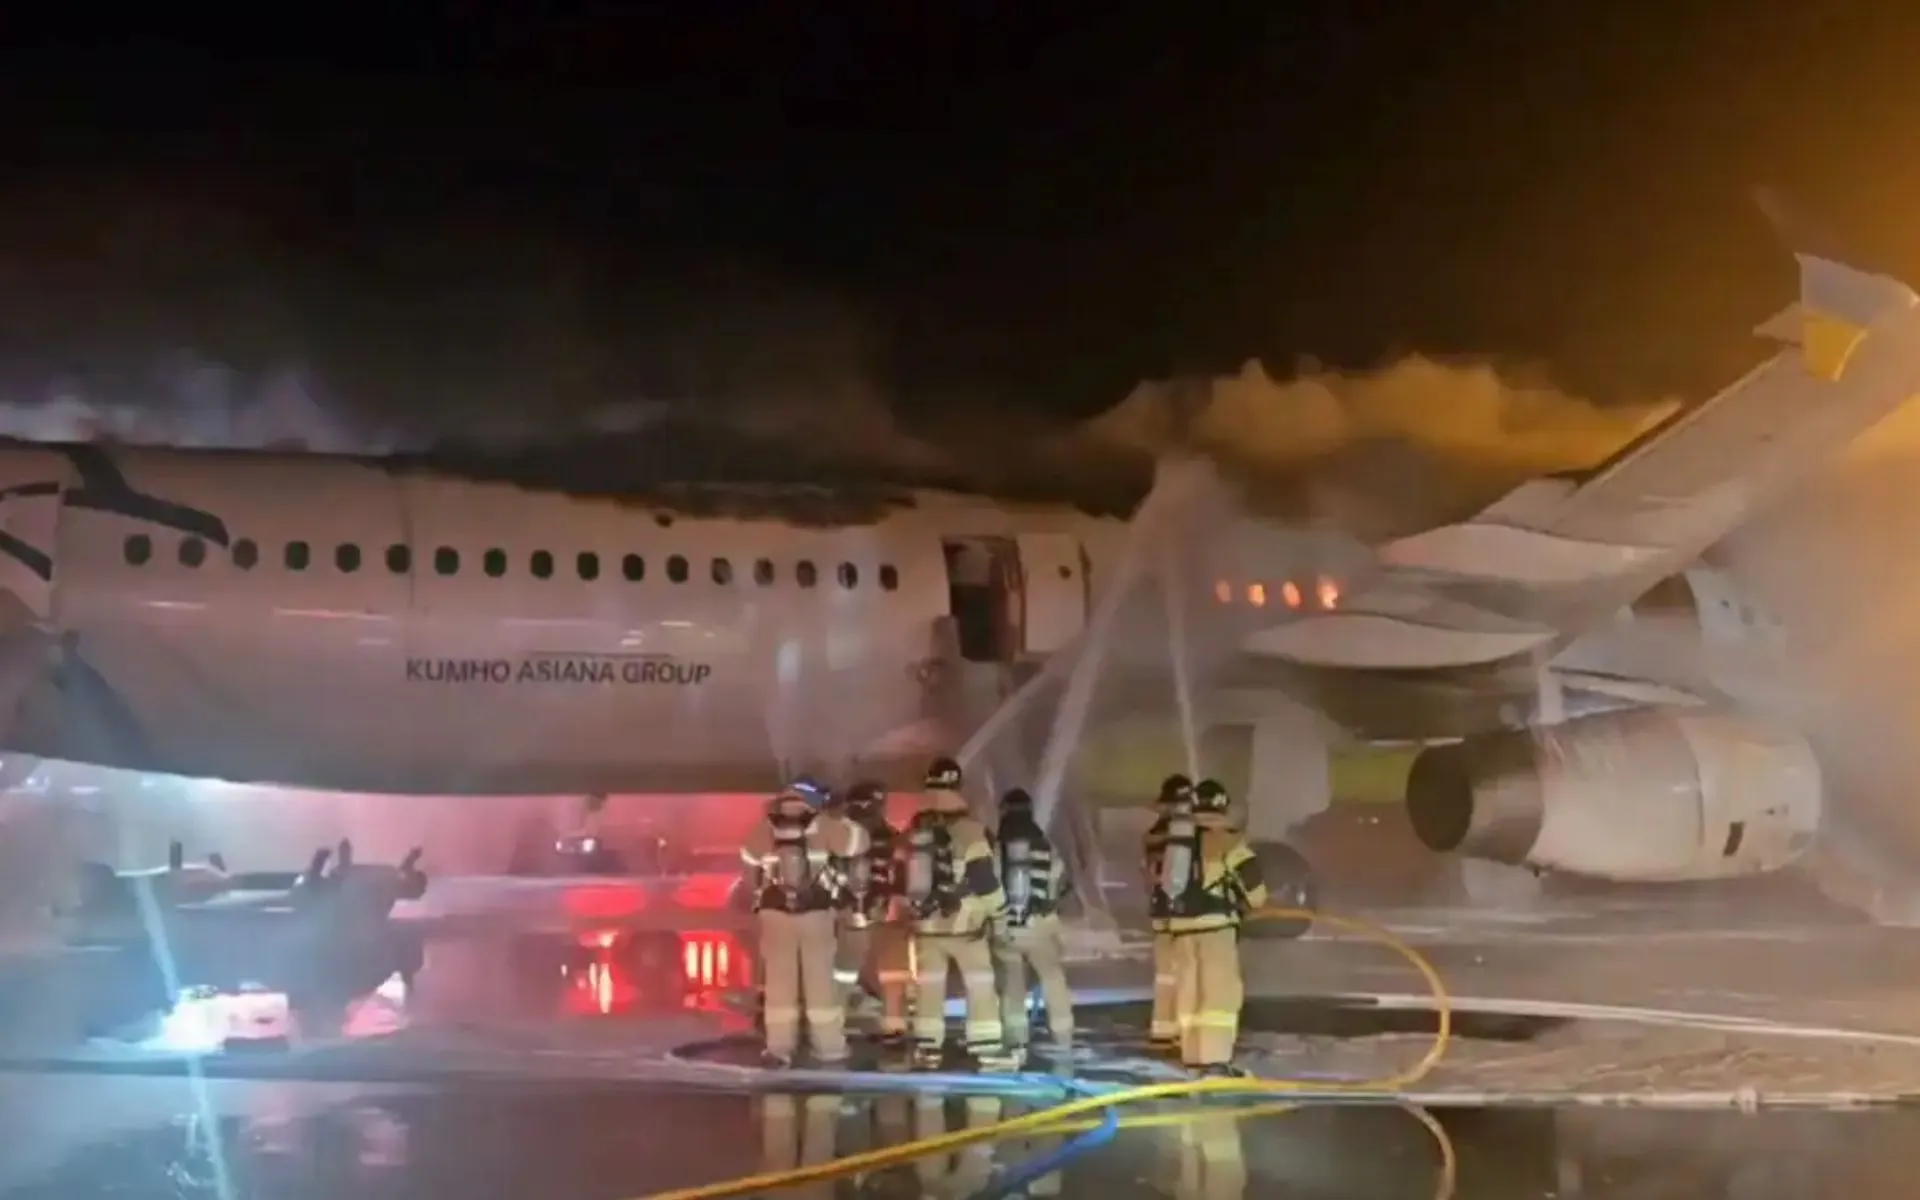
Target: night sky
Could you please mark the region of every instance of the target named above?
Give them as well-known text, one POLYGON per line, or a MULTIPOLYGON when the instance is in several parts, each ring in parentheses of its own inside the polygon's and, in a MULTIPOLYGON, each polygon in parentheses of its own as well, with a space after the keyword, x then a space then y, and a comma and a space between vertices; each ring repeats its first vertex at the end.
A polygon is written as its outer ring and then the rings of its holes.
POLYGON ((1915 136, 1920 133, 1920 15, 1853 20, 1846 4, 1477 5, 1351 4, 747 3, 390 6, 69 12, 10 17, 4 53, 11 167, 0 188, 0 380, 16 403, 74 391, 117 404, 162 403, 186 363, 224 363, 236 395, 292 376, 334 408, 457 429, 490 412, 570 413, 636 397, 820 408, 879 401, 910 427, 1001 409, 1076 418, 1109 407, 1140 377, 1231 369, 1253 356, 1282 376, 1304 357, 1352 369, 1412 351, 1525 365, 1606 403, 1716 384, 1755 352, 1745 331, 1789 298, 1790 263, 1747 197, 1750 184, 1776 182, 1881 265, 1920 269, 1915 136))

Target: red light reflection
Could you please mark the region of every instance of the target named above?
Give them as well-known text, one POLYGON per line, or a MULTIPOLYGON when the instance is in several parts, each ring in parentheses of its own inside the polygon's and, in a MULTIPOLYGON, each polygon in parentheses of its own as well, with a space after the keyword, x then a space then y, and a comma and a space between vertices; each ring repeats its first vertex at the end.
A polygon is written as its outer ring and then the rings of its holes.
POLYGON ((635 916, 647 908, 649 898, 645 886, 634 884, 605 883, 568 887, 563 894, 563 904, 570 917, 587 921, 614 921, 635 916))
POLYGON ((726 1011, 722 993, 752 986, 752 961, 735 935, 719 930, 636 936, 613 930, 588 929, 575 937, 580 957, 560 967, 567 982, 561 1002, 565 1015, 579 1017, 635 1015, 638 1010, 675 1008, 726 1011), (677 948, 672 941, 661 944, 662 938, 677 938, 677 948), (670 948, 674 950, 670 957, 662 954, 670 948))

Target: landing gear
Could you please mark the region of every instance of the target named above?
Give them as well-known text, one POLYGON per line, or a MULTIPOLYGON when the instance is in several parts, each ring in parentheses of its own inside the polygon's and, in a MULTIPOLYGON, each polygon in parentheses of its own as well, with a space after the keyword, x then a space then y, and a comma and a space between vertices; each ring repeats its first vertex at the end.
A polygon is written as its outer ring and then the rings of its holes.
POLYGON ((1476 909, 1494 911, 1527 911, 1538 905, 1544 895, 1545 881, 1542 874, 1530 868, 1470 858, 1460 858, 1457 863, 1461 891, 1469 906, 1476 909))

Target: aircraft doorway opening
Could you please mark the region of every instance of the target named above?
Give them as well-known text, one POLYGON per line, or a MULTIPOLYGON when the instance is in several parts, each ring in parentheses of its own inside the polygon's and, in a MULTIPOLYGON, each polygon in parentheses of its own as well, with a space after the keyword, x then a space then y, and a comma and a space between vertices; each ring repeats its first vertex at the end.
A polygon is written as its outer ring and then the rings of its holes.
POLYGON ((949 580, 951 614, 954 619, 962 658, 973 663, 1009 663, 1061 651, 1077 637, 1084 625, 1089 601, 1086 558, 1077 540, 1069 535, 1029 534, 1016 539, 984 538, 950 541, 944 546, 949 580))
POLYGON ((944 548, 949 585, 950 613, 955 621, 961 658, 971 663, 1013 662, 1021 646, 1019 580, 1016 544, 1006 539, 984 538, 946 542, 944 548))

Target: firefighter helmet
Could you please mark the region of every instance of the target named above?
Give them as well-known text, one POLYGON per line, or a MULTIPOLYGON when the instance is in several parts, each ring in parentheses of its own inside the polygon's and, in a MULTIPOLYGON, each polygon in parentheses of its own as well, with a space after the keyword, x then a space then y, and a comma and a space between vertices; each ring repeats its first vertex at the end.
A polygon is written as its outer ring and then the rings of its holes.
POLYGON ((831 804, 833 799, 831 790, 825 785, 809 776, 802 775, 791 781, 784 790, 783 795, 797 797, 803 800, 810 808, 821 809, 831 804))
POLYGON ((927 789, 956 790, 963 784, 963 774, 961 766, 955 759, 948 757, 940 757, 932 761, 925 775, 924 785, 927 789))
POLYGON ((1193 806, 1197 811, 1214 812, 1223 812, 1229 807, 1230 797, 1224 786, 1216 780, 1208 779, 1202 781, 1193 789, 1193 806))

